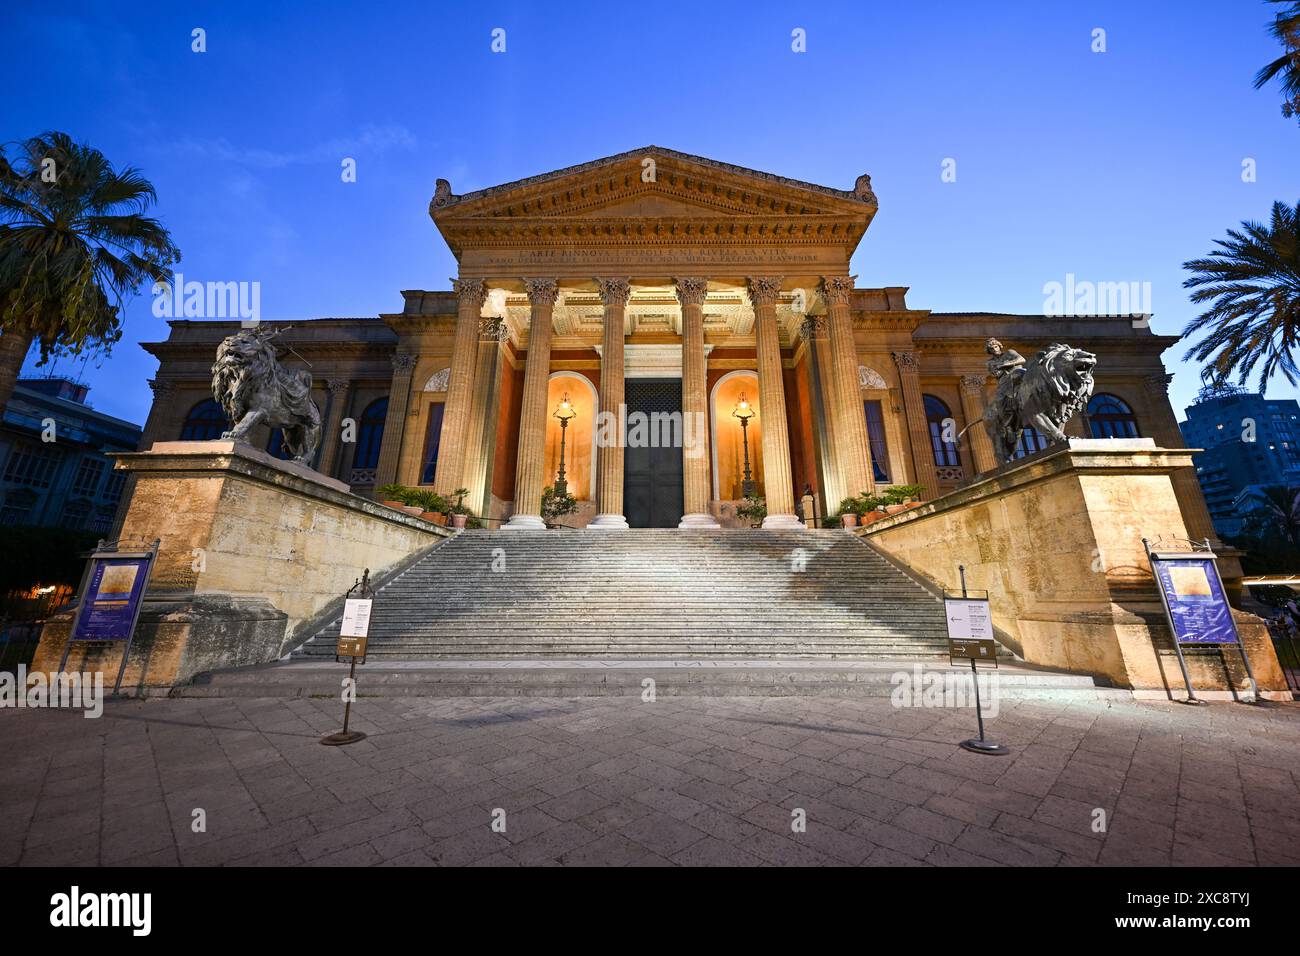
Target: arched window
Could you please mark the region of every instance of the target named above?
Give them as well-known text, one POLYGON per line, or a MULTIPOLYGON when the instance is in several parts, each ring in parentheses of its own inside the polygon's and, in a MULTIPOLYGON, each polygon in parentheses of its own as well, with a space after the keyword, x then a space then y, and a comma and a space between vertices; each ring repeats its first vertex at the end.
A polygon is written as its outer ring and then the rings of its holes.
POLYGON ((924 394, 923 398, 935 465, 939 467, 949 467, 960 466, 960 459, 955 438, 955 424, 948 406, 938 397, 924 394), (945 431, 948 427, 954 430, 946 437, 945 431))
POLYGON ((1092 436, 1096 438, 1134 438, 1141 437, 1136 418, 1130 406, 1118 396, 1102 393, 1094 396, 1088 403, 1088 415, 1092 436))
POLYGON ((388 396, 372 402, 364 411, 360 420, 357 444, 353 464, 353 469, 372 469, 377 467, 380 449, 388 407, 388 396))
POLYGON ((1018 459, 1042 450, 1048 447, 1048 441, 1044 435, 1032 426, 1027 426, 1022 429, 1013 458, 1018 459))
POLYGON ((194 406, 187 415, 181 430, 180 441, 199 441, 220 439, 223 432, 228 431, 231 427, 222 408, 213 399, 205 399, 194 406))

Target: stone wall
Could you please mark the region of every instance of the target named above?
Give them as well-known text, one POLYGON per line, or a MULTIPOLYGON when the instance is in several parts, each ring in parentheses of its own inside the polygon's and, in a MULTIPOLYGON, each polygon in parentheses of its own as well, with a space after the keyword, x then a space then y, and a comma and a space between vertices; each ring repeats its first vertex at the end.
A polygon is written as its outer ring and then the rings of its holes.
MULTIPOLYGON (((860 532, 871 542, 939 587, 959 587, 958 565, 965 565, 968 588, 988 589, 995 623, 1009 645, 1029 662, 1107 678, 1117 685, 1147 691, 1182 693, 1182 682, 1160 599, 1151 576, 1141 539, 1162 539, 1165 550, 1185 550, 1188 534, 1170 476, 1190 463, 1190 451, 1159 449, 1151 439, 1100 440, 1071 438, 1068 446, 1059 446, 1002 467, 950 493, 911 510, 873 522, 860 532)), ((1248 687, 1236 650, 1195 649, 1189 653, 1189 667, 1197 690, 1248 687)), ((1261 688, 1281 693, 1286 687, 1263 621, 1238 611, 1235 616, 1261 688)))
MULTIPOLYGON (((137 478, 123 526, 121 539, 139 544, 160 540, 159 556, 151 578, 123 686, 174 686, 207 669, 273 661, 322 624, 320 618, 368 567, 374 579, 449 535, 448 531, 412 516, 351 494, 345 484, 241 444, 215 441, 156 443, 149 452, 120 455, 118 466, 137 478)), ((56 669, 72 623, 70 615, 48 622, 33 667, 45 670, 56 669)), ((114 649, 87 657, 87 666, 105 668, 108 680, 115 676, 120 654, 114 649)), ((68 669, 81 669, 76 655, 68 669)))

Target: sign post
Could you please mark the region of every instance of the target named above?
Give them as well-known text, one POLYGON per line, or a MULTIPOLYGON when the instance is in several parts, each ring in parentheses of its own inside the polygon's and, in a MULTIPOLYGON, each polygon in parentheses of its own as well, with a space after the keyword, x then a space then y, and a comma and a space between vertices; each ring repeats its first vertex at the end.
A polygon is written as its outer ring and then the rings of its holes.
POLYGON ((115 682, 112 696, 118 696, 129 656, 146 586, 160 546, 160 540, 156 539, 147 551, 119 551, 120 541, 109 545, 101 539, 95 550, 86 555, 88 560, 79 591, 79 597, 70 634, 61 657, 58 674, 64 674, 73 643, 107 643, 124 642, 122 656, 115 682))
POLYGON ((959 565, 961 584, 960 595, 950 590, 944 590, 944 601, 950 653, 950 664, 957 666, 960 661, 969 661, 980 737, 961 741, 961 747, 975 753, 994 755, 1007 755, 1009 748, 986 739, 979 691, 977 661, 991 662, 997 668, 996 647, 987 591, 980 591, 978 595, 972 594, 966 587, 964 566, 959 565))
POLYGON ((345 711, 342 731, 323 736, 320 742, 325 745, 338 746, 349 744, 364 739, 367 735, 363 732, 349 730, 350 706, 356 690, 355 669, 359 660, 364 665, 366 656, 370 618, 373 605, 373 594, 368 581, 368 569, 364 569, 362 578, 356 581, 346 594, 340 633, 336 648, 336 661, 341 663, 343 658, 348 658, 350 662, 347 692, 345 696, 345 711))
POLYGON ((1240 639, 1217 565, 1217 559, 1207 540, 1200 550, 1171 552, 1153 551, 1148 540, 1143 537, 1143 543, 1173 638, 1175 651, 1188 694, 1184 703, 1195 706, 1204 702, 1195 695, 1182 646, 1212 646, 1220 648, 1235 645, 1238 649, 1253 693, 1252 704, 1261 704, 1262 700, 1244 645, 1240 639))

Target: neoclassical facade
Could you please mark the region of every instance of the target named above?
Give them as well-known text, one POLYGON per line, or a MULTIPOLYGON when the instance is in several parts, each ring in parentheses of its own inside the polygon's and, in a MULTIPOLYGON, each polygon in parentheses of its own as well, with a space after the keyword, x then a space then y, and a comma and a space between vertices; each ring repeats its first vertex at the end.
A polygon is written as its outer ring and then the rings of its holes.
MULTIPOLYGON (((1079 436, 1150 437, 1165 448, 1182 446, 1160 354, 1176 341, 1132 317, 1063 318, 978 312, 938 313, 908 305, 906 287, 856 288, 848 263, 878 209, 867 175, 848 190, 809 184, 654 146, 462 195, 439 179, 429 214, 460 265, 450 291, 404 290, 401 310, 375 316, 295 321, 283 340, 294 348, 285 365, 309 361, 325 423, 316 468, 367 494, 388 481, 447 492, 468 488, 467 503, 493 527, 539 527, 543 490, 556 481, 562 433, 555 410, 566 397, 575 413, 563 434, 568 489, 580 500, 574 525, 601 528, 732 525, 748 474, 766 503, 768 527, 793 526, 805 490, 823 515, 844 497, 892 484, 920 484, 929 499, 998 464, 980 425, 956 443, 951 436, 978 418, 993 389, 983 345, 992 336, 1027 357, 1058 340, 1097 352, 1096 398, 1068 430, 1079 436), (637 413, 657 422, 682 421, 681 431, 633 441, 637 413), (626 441, 608 440, 611 420, 626 441)), ((212 353, 235 322, 175 320, 168 340, 144 346, 160 360, 143 448, 155 441, 215 437, 226 426, 208 393, 212 353)), ((1214 535, 1193 471, 1174 476, 1188 530, 1197 537, 1214 535)), ((263 433, 257 440, 274 453, 279 436, 263 433)), ((1023 452, 1038 451, 1038 435, 1024 435, 1023 452)))

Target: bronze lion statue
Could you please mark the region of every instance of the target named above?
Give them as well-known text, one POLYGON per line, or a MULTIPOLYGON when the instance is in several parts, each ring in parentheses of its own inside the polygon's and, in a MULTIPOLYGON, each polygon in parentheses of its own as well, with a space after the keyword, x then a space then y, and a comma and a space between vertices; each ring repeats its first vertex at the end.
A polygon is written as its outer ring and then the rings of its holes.
MULTIPOLYGON (((1068 439, 1061 428, 1090 401, 1094 388, 1093 372, 1098 360, 1095 354, 1060 343, 1050 345, 1027 363, 1008 362, 999 343, 990 341, 991 367, 998 362, 998 382, 995 397, 984 410, 983 422, 999 462, 1010 461, 1015 453, 1022 430, 1026 427, 1034 427, 1052 443, 1064 442, 1068 439)), ((1014 351, 1006 353, 1019 359, 1014 351)))
POLYGON ((280 331, 260 326, 245 328, 223 340, 218 348, 212 371, 212 395, 234 426, 221 437, 245 442, 251 430, 261 423, 282 430, 283 447, 296 463, 309 466, 320 439, 321 414, 311 395, 312 375, 303 369, 291 374, 279 364, 272 340, 280 331))

